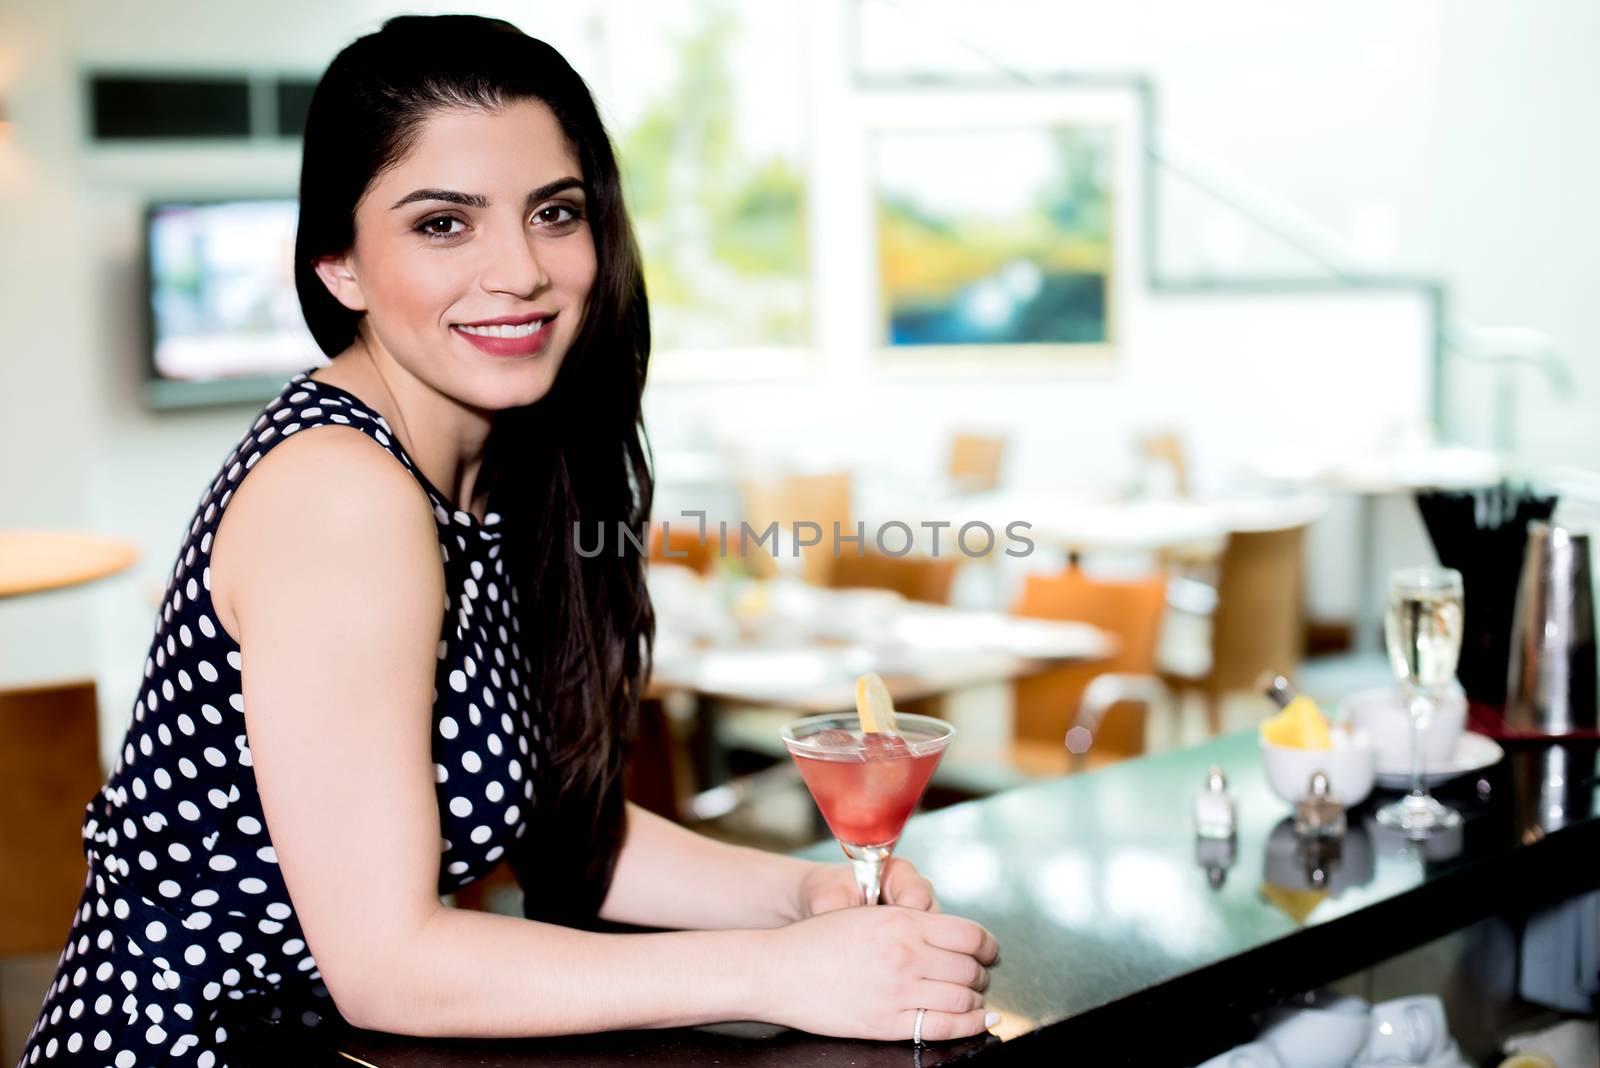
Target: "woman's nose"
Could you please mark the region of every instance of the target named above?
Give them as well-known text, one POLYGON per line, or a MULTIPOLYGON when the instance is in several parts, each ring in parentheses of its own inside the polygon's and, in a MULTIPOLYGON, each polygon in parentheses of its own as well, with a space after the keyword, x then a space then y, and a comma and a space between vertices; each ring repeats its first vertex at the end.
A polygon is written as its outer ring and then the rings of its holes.
POLYGON ((537 248, 537 239, 524 231, 512 230, 495 241, 483 273, 483 288, 489 291, 509 293, 521 297, 527 297, 547 287, 550 280, 540 261, 537 248))

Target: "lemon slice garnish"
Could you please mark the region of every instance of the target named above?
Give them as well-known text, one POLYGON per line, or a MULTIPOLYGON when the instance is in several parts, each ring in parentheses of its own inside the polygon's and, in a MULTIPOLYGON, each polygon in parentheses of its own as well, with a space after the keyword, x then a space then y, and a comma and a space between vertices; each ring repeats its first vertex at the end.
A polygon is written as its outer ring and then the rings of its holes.
POLYGON ((1315 750, 1328 750, 1332 745, 1328 722, 1311 698, 1302 695, 1294 698, 1286 708, 1261 724, 1261 734, 1271 744, 1286 747, 1315 750))
POLYGON ((856 684, 856 705, 863 732, 868 733, 897 734, 893 704, 886 686, 880 676, 875 673, 868 673, 859 677, 856 684))

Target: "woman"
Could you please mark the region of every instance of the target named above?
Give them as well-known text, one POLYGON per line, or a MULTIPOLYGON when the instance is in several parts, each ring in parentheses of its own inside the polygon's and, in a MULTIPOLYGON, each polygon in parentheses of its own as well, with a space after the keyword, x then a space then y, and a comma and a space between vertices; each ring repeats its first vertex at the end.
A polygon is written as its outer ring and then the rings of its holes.
POLYGON ((332 363, 294 377, 252 424, 198 504, 169 585, 122 754, 83 823, 89 870, 80 909, 22 1063, 219 1065, 293 1042, 332 1046, 345 1024, 423 1036, 532 1036, 756 1018, 836 1036, 962 1038, 985 1028, 981 994, 998 949, 981 926, 937 912, 929 884, 905 861, 886 872, 887 908, 855 909, 849 870, 717 844, 622 802, 620 777, 646 675, 654 624, 638 555, 578 557, 573 522, 645 526, 652 494, 639 411, 649 343, 645 292, 611 147, 584 83, 552 48, 495 19, 399 17, 340 52, 317 87, 305 135, 295 279, 308 326, 332 363), (490 872, 504 858, 525 889, 527 919, 449 909, 438 898, 490 872), (676 930, 624 935, 588 930, 608 921, 676 930))

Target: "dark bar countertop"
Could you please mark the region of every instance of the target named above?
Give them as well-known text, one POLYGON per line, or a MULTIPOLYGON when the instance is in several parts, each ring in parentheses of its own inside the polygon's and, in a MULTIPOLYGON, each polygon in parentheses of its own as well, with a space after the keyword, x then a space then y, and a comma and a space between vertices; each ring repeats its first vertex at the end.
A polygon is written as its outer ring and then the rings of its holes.
MULTIPOLYGON (((986 1000, 1003 1018, 988 1036, 915 1050, 910 1043, 850 1042, 762 1026, 642 1031, 519 1041, 437 1041, 362 1033, 343 1050, 353 1060, 385 1068, 638 1064, 754 1066, 928 1066, 963 1060, 1018 1064, 1092 1053, 1094 1064, 1192 1065, 1248 1036, 1248 1014, 1486 918, 1543 906, 1600 886, 1600 819, 1596 819, 1596 742, 1511 748, 1501 763, 1435 791, 1467 816, 1460 831, 1417 846, 1376 825, 1370 816, 1383 791, 1351 813, 1350 829, 1336 856, 1317 856, 1297 847, 1287 805, 1271 794, 1261 769, 1256 732, 1248 731, 1083 774, 1040 782, 912 818, 898 850, 932 878, 944 910, 979 920, 995 934, 1002 949, 986 1000), (1236 848, 1225 868, 1192 834, 1192 800, 1212 763, 1225 769, 1239 812, 1236 848)), ((830 840, 801 852, 816 859, 844 859, 830 840)))

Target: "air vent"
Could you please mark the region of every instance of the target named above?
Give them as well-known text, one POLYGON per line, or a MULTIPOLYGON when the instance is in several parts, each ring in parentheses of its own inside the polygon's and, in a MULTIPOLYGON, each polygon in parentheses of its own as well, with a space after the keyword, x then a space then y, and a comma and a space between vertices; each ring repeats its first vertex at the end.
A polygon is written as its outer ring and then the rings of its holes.
POLYGON ((196 74, 163 71, 135 72, 90 72, 87 76, 90 137, 93 141, 122 143, 143 140, 203 140, 298 139, 303 133, 306 114, 316 83, 315 78, 250 71, 196 74))
POLYGON ((91 134, 97 140, 120 140, 162 138, 242 138, 250 136, 250 97, 248 81, 242 77, 189 78, 166 76, 93 76, 91 78, 91 134))

